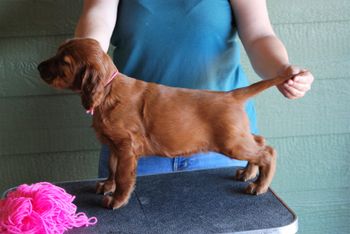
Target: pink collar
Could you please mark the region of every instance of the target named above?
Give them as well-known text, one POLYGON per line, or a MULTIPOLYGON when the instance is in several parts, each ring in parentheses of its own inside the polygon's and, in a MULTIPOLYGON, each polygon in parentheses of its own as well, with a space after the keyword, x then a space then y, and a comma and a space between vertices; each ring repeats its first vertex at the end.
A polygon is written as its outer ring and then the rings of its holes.
POLYGON ((106 86, 111 83, 114 78, 119 74, 119 71, 116 69, 117 70, 113 72, 111 76, 107 82, 105 86, 106 86))
MULTIPOLYGON (((119 73, 120 72, 116 69, 117 70, 113 72, 111 76, 108 80, 105 85, 105 87, 110 84, 119 73)), ((90 109, 85 112, 88 114, 93 115, 94 113, 94 107, 91 107, 90 109)))

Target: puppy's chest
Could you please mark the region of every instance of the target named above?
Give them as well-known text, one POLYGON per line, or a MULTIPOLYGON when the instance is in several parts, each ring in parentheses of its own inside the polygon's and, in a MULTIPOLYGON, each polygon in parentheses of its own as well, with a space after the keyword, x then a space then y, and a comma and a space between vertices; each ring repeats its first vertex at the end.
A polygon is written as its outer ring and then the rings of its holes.
POLYGON ((93 127, 98 135, 109 138, 117 139, 118 138, 135 138, 135 137, 139 138, 145 136, 145 132, 144 127, 142 123, 139 118, 135 115, 129 114, 125 114, 125 111, 120 113, 115 113, 107 115, 104 115, 100 113, 96 114, 93 119, 93 127))

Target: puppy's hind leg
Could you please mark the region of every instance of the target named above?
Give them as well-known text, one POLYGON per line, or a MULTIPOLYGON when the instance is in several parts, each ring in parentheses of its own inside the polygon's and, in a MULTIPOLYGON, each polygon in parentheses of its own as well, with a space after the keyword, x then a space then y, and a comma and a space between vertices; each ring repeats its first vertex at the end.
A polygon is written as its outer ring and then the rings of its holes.
MULTIPOLYGON (((255 179, 259 171, 259 169, 258 165, 253 164, 249 162, 246 168, 242 169, 238 169, 236 172, 236 177, 235 175, 236 180, 242 181, 246 181, 250 180, 255 179)), ((254 139, 257 144, 257 145, 262 147, 265 146, 265 141, 264 137, 256 135, 253 134, 254 139)))
POLYGON ((232 158, 235 158, 241 160, 247 160, 251 166, 247 168, 246 176, 253 176, 256 171, 256 167, 259 167, 259 175, 256 181, 249 184, 246 190, 247 193, 259 195, 265 193, 272 181, 275 172, 276 162, 276 152, 272 147, 259 145, 253 137, 248 137, 240 141, 230 145, 226 145, 223 151, 224 154, 232 158))
POLYGON ((260 173, 257 180, 254 182, 249 184, 249 185, 246 190, 246 192, 250 194, 254 194, 258 195, 264 193, 268 190, 268 188, 272 181, 274 174, 275 174, 276 164, 277 153, 276 152, 272 147, 268 146, 267 146, 260 152, 259 153, 259 161, 257 164, 259 165, 259 169, 260 173))
POLYGON ((266 142, 264 137, 258 135, 252 134, 253 137, 258 146, 265 146, 265 142, 266 142))

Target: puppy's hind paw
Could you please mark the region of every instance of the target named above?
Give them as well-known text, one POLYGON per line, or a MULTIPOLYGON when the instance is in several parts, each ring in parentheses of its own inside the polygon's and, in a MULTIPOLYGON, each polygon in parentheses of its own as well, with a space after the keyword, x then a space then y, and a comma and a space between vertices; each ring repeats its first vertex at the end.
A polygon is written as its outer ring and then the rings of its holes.
POLYGON ((268 186, 263 186, 256 183, 250 183, 247 187, 245 191, 247 194, 256 195, 260 195, 266 193, 268 189, 268 186))
POLYGON ((248 168, 249 169, 238 169, 236 172, 235 179, 239 181, 244 181, 244 182, 255 179, 257 175, 257 170, 248 168))

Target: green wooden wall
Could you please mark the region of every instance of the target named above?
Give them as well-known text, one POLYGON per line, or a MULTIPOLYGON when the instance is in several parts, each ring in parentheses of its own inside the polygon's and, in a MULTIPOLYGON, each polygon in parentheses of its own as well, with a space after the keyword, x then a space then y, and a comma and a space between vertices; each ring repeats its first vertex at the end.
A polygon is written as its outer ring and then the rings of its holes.
MULTIPOLYGON (((314 73, 316 80, 310 93, 304 99, 293 101, 285 99, 274 89, 270 89, 256 98, 260 131, 279 152, 278 168, 272 187, 297 213, 299 217, 300 233, 350 233, 350 94, 350 0, 269 0, 268 5, 272 22, 277 33, 284 42, 289 52, 292 63, 307 67, 314 73)), ((71 37, 81 8, 81 1, 61 0, 0 0, 0 191, 18 184, 39 181, 51 181, 70 180, 96 177, 97 169, 99 145, 90 126, 90 117, 85 114, 78 97, 68 92, 59 92, 50 88, 41 81, 36 70, 37 64, 54 53, 58 45, 64 40, 71 37)), ((243 54, 243 63, 252 81, 258 80, 249 65, 247 58, 243 54)))

